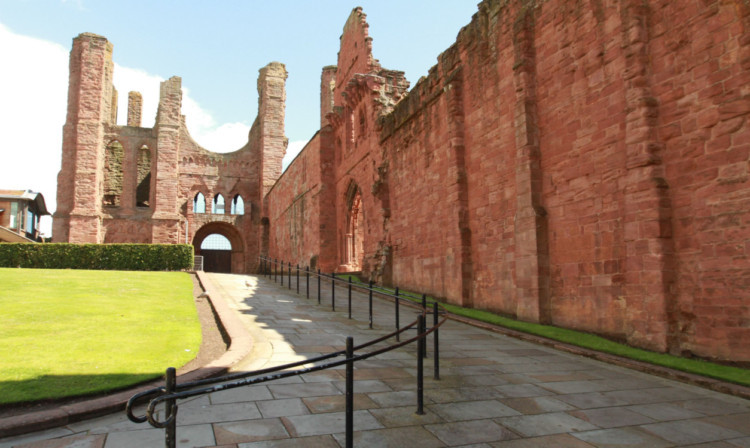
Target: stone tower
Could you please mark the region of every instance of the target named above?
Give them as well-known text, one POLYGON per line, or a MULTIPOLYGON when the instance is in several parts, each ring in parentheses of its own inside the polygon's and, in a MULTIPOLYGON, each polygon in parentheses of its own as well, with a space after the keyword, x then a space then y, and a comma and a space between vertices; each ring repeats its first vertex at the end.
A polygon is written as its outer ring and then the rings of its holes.
POLYGON ((231 242, 231 259, 226 266, 232 272, 249 272, 255 269, 260 248, 263 197, 281 175, 281 162, 288 144, 284 132, 285 90, 286 70, 283 64, 274 61, 260 71, 257 86, 259 95, 258 114, 245 145, 236 151, 222 155, 202 148, 191 138, 181 111, 182 99, 181 78, 173 77, 161 83, 159 103, 154 128, 141 127, 142 99, 138 92, 129 92, 127 126, 117 126, 116 107, 117 95, 112 83, 112 46, 105 37, 84 33, 74 39, 71 53, 68 115, 64 128, 62 168, 58 176, 58 208, 54 218, 54 240, 62 242, 87 243, 192 243, 199 255, 201 243, 207 236, 219 233, 231 242))

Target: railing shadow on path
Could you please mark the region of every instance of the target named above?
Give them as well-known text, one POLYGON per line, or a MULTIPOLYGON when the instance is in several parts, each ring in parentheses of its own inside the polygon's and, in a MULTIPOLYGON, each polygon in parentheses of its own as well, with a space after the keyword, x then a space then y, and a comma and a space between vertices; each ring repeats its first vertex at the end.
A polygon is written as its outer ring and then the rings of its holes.
POLYGON ((147 422, 156 428, 165 428, 165 448, 176 447, 178 405, 177 401, 226 390, 253 385, 338 367, 345 366, 345 447, 353 447, 354 369, 355 363, 417 342, 417 415, 424 415, 424 359, 427 355, 426 338, 432 333, 434 342, 433 365, 433 377, 439 380, 439 327, 447 320, 447 314, 436 301, 429 306, 425 295, 420 298, 400 293, 397 287, 393 294, 377 288, 372 284, 353 284, 350 276, 346 281, 334 274, 326 274, 264 257, 260 257, 261 274, 272 279, 283 287, 285 274, 287 288, 292 289, 292 272, 295 268, 296 292, 300 295, 300 275, 305 275, 305 298, 310 299, 310 278, 317 282, 317 295, 318 305, 322 302, 322 284, 330 282, 330 300, 332 312, 336 310, 336 287, 347 287, 348 318, 352 320, 352 288, 368 292, 369 328, 373 329, 373 295, 390 299, 394 302, 395 328, 393 332, 355 346, 352 336, 346 337, 345 349, 274 367, 247 372, 240 372, 213 378, 178 384, 176 380, 176 371, 172 366, 166 370, 165 385, 139 393, 130 398, 126 406, 126 414, 131 421, 137 423, 147 422), (400 309, 402 300, 408 300, 409 305, 414 306, 414 299, 420 304, 417 319, 403 326, 400 325, 400 309), (393 344, 364 353, 357 352, 391 339, 397 340, 393 344), (145 415, 138 416, 133 413, 134 406, 148 399, 145 415), (416 327, 417 335, 401 341, 401 334, 416 327), (430 313, 433 317, 432 327, 427 328, 426 320, 430 313), (160 421, 156 407, 163 410, 164 418, 160 421))

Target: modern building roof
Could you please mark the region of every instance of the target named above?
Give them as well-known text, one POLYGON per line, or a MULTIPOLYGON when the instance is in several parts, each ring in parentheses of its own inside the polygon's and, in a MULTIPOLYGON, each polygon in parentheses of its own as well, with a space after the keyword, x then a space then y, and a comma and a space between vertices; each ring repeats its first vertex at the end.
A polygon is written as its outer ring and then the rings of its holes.
POLYGON ((0 189, 0 199, 17 199, 35 202, 38 215, 50 215, 49 211, 47 210, 44 198, 42 194, 28 190, 4 190, 0 189))

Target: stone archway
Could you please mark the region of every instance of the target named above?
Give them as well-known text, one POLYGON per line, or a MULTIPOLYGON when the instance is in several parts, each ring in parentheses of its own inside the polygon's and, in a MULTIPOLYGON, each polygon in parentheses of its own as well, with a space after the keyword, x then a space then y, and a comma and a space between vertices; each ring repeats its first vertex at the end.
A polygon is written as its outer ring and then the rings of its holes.
POLYGON ((362 203, 362 196, 360 187, 353 182, 349 186, 346 197, 347 214, 346 215, 346 232, 344 244, 343 262, 340 268, 346 271, 361 271, 364 259, 364 219, 362 203))
POLYGON ((242 237, 237 228, 230 224, 222 222, 211 222, 200 227, 196 232, 192 242, 195 255, 204 255, 204 270, 210 272, 245 273, 245 245, 242 237), (216 234, 221 235, 227 239, 230 246, 230 250, 201 249, 204 241, 210 236, 216 234))

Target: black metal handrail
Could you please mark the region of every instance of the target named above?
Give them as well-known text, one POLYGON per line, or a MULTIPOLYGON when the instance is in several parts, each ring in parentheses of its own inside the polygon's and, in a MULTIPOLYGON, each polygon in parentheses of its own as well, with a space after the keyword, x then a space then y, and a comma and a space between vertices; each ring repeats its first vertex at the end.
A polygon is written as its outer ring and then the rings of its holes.
MULTIPOLYGON (((170 448, 176 447, 176 423, 178 407, 177 400, 184 399, 206 394, 280 379, 346 365, 346 447, 350 448, 353 443, 353 366, 355 362, 366 359, 417 342, 417 414, 424 414, 423 405, 423 359, 426 355, 425 339, 432 332, 435 344, 434 365, 434 377, 439 380, 439 354, 438 329, 447 319, 447 312, 439 313, 438 303, 434 301, 432 313, 428 309, 424 295, 421 310, 416 320, 403 327, 397 326, 397 330, 354 347, 352 337, 346 338, 346 350, 341 350, 279 366, 255 371, 230 374, 218 377, 177 384, 175 369, 171 367, 167 369, 165 385, 135 394, 126 404, 126 416, 135 423, 149 422, 153 427, 165 429, 165 447, 170 448), (363 349, 394 337, 397 343, 364 354, 354 355, 354 351, 363 349), (133 409, 137 402, 151 396, 144 416, 133 415, 133 409), (399 335, 417 325, 417 335, 404 341, 400 341, 399 335), (295 370, 288 370, 302 365, 321 362, 344 355, 344 359, 295 370), (156 416, 156 408, 161 403, 165 404, 165 420, 158 420, 156 416), (433 314, 433 327, 426 329, 426 314, 433 314), (443 319, 439 321, 438 314, 443 314, 443 319)), ((312 272, 305 268, 307 283, 306 294, 309 299, 309 280, 310 272, 318 277, 318 300, 320 304, 320 279, 324 277, 332 279, 332 307, 335 311, 335 289, 336 281, 343 281, 335 276, 312 272)), ((281 267, 281 276, 283 285, 283 262, 274 261, 261 256, 261 273, 277 278, 277 266, 281 267)), ((397 289, 395 295, 373 290, 371 282, 369 287, 370 313, 369 324, 372 329, 372 293, 395 298, 397 322, 398 322, 398 304, 403 295, 399 295, 397 289)), ((349 317, 351 319, 351 294, 352 282, 349 278, 349 317)), ((291 289, 291 275, 292 267, 289 263, 287 286, 291 289)), ((299 266, 297 266, 297 291, 299 294, 299 266)))

